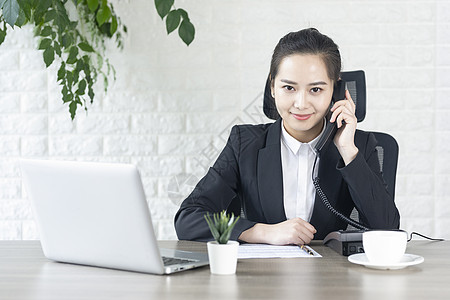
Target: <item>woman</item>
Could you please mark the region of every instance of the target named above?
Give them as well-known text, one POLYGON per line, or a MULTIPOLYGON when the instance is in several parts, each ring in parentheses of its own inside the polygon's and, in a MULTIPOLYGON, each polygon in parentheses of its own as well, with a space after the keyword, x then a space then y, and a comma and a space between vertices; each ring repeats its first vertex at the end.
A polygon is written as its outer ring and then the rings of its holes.
MULTIPOLYGON (((198 240, 202 241, 213 240, 203 215, 224 210, 241 216, 232 233, 231 238, 246 242, 282 245, 289 244, 308 244, 313 239, 323 239, 329 232, 346 228, 347 224, 332 213, 317 196, 312 181, 313 164, 316 158, 314 147, 323 132, 326 114, 330 109, 334 85, 340 79, 341 59, 337 45, 329 38, 313 28, 287 34, 280 40, 273 53, 270 69, 271 90, 280 118, 274 124, 240 125, 233 127, 227 144, 214 165, 197 185, 189 197, 185 199, 175 217, 175 226, 179 239, 198 240)), ((377 143, 373 135, 356 129, 355 106, 347 90, 344 98, 331 106, 331 122, 336 122, 338 127, 333 143, 329 143, 323 151, 318 162, 318 173, 321 187, 335 209, 348 217, 354 207, 358 210, 361 222, 369 228, 390 229, 399 227, 399 214, 392 197, 387 191, 381 174, 375 147, 377 143)))

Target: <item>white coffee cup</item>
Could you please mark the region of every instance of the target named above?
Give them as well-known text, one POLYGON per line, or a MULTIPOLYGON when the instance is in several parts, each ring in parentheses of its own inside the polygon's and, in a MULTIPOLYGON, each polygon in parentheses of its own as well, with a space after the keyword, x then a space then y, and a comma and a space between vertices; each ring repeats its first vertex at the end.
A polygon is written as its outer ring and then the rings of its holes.
POLYGON ((407 241, 407 232, 400 230, 371 230, 363 233, 363 243, 364 251, 370 263, 382 265, 391 265, 399 262, 405 253, 407 241))

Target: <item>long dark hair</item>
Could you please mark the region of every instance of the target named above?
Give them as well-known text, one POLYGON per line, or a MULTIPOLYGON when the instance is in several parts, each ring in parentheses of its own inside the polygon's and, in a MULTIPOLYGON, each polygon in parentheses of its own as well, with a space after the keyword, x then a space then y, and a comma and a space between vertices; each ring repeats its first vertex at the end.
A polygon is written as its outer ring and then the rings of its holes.
POLYGON ((338 47, 331 38, 321 33, 316 28, 310 28, 290 33, 281 38, 274 50, 272 57, 270 68, 270 77, 271 85, 273 86, 275 78, 278 72, 279 65, 284 58, 290 55, 297 54, 312 54, 321 56, 326 66, 328 77, 335 82, 339 79, 341 68, 341 57, 338 47))

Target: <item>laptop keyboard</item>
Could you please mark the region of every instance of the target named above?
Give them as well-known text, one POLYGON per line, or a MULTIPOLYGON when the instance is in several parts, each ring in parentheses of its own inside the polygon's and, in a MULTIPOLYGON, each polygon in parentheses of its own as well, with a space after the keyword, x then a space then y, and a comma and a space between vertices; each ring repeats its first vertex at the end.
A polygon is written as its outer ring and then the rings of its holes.
POLYGON ((188 263, 197 262, 198 260, 180 259, 182 258, 166 257, 162 256, 164 266, 168 266, 178 264, 184 264, 188 263))

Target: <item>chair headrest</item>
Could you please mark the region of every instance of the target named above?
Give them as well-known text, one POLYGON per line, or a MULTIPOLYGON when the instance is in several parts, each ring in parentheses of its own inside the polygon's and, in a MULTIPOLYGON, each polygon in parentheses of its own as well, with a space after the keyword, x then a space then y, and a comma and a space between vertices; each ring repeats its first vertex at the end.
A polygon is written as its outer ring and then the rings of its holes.
MULTIPOLYGON (((346 87, 349 91, 352 98, 355 103, 356 107, 356 113, 357 121, 360 122, 364 120, 366 113, 366 88, 365 73, 361 69, 356 71, 349 71, 341 72, 341 79, 346 82, 346 87)), ((265 115, 269 118, 275 120, 280 117, 276 108, 275 101, 271 94, 270 83, 270 78, 268 75, 266 82, 263 100, 263 110, 265 115)))

